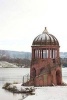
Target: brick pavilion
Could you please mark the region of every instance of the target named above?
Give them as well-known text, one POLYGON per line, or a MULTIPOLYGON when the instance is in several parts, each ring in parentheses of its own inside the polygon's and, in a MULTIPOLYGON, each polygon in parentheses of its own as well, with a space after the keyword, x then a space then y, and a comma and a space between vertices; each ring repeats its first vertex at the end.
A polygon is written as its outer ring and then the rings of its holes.
POLYGON ((55 36, 54 36, 48 32, 46 26, 45 29, 42 33, 43 34, 40 34, 34 39, 31 47, 32 47, 32 56, 30 70, 30 80, 28 84, 30 85, 39 86, 48 86, 57 85, 61 85, 62 83, 62 71, 60 59, 59 52, 59 47, 60 49, 59 43, 55 36))

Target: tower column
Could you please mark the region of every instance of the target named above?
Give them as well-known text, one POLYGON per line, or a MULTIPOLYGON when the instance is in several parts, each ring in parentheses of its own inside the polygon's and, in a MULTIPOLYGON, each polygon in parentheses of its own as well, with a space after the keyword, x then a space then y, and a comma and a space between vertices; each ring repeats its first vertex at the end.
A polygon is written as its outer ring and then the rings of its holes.
POLYGON ((50 58, 50 47, 48 50, 48 58, 50 58))
POLYGON ((43 48, 42 50, 42 60, 43 58, 43 48))
POLYGON ((57 48, 57 56, 59 59, 59 48, 57 48))
POLYGON ((39 57, 39 48, 38 50, 38 59, 39 57))
POLYGON ((32 59, 34 59, 35 52, 33 48, 32 49, 32 59))

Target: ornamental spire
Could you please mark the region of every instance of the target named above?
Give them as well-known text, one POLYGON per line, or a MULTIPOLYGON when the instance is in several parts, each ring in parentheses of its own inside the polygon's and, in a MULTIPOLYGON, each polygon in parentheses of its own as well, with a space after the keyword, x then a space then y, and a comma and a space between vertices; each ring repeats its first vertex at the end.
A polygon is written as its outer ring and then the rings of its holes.
POLYGON ((45 27, 45 31, 47 28, 48 27, 45 27))
POLYGON ((44 34, 44 32, 47 33, 48 33, 47 28, 46 26, 43 32, 44 34))

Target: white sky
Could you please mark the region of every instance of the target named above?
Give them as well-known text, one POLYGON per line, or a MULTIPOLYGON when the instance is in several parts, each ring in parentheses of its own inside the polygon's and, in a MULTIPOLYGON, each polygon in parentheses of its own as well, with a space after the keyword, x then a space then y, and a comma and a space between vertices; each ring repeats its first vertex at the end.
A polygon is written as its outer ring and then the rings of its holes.
POLYGON ((61 47, 60 46, 60 51, 67 51, 67 43, 66 45, 67 39, 67 0, 0 0, 0 49, 10 50, 25 51, 31 51, 31 46, 34 38, 38 35, 42 33, 44 29, 44 27, 48 27, 47 28, 49 32, 49 33, 53 34, 57 38, 59 42, 61 47))

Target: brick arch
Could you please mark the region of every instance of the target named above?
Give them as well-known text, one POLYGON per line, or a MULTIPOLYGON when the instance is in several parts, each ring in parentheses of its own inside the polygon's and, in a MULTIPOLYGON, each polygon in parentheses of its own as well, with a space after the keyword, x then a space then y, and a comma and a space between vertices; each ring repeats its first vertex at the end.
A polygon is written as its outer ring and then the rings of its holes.
POLYGON ((56 72, 56 79, 57 85, 61 85, 61 72, 62 71, 58 70, 56 72))
POLYGON ((36 76, 36 69, 34 68, 32 69, 33 73, 33 78, 37 77, 36 76))

